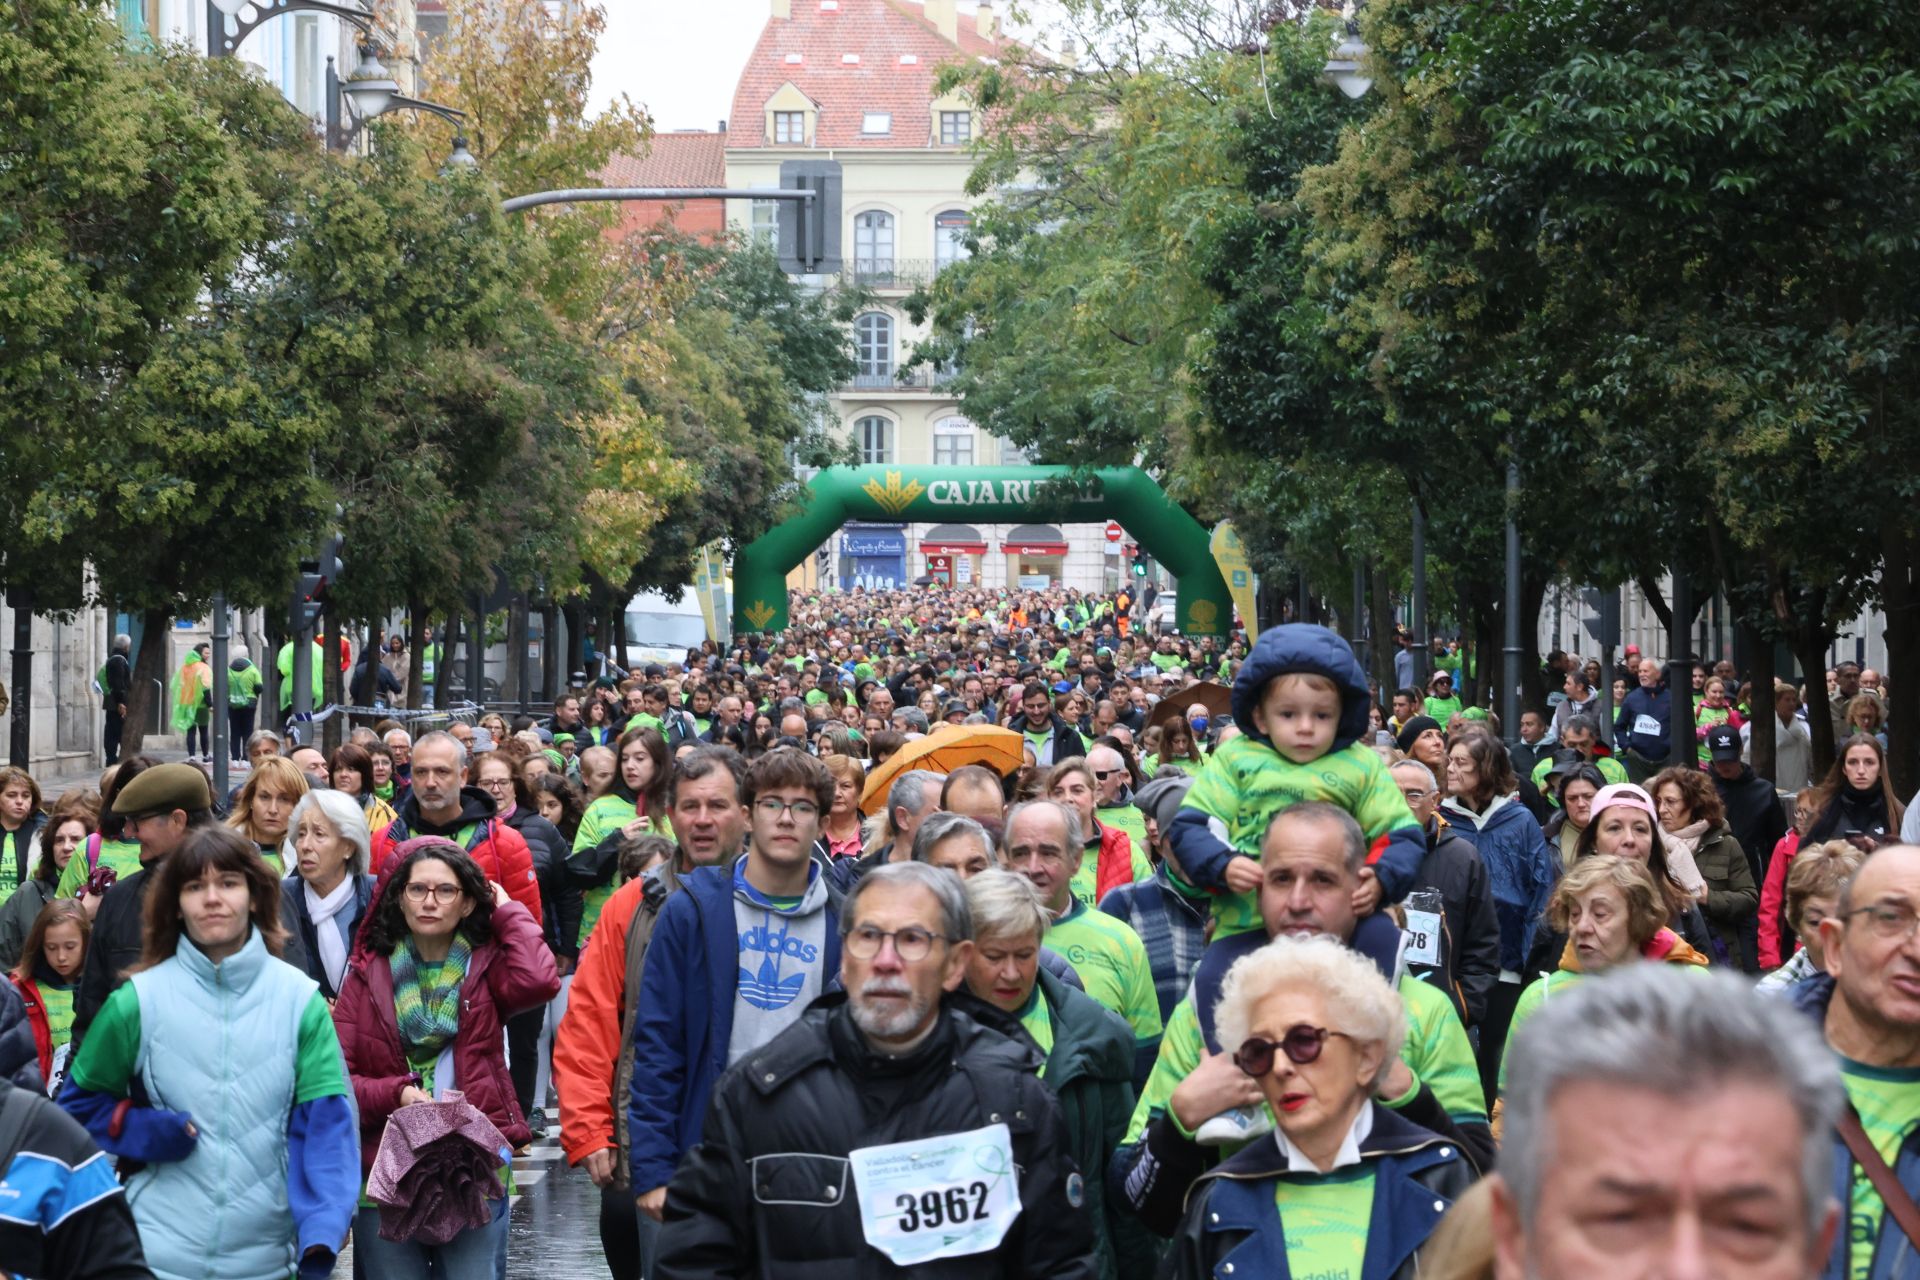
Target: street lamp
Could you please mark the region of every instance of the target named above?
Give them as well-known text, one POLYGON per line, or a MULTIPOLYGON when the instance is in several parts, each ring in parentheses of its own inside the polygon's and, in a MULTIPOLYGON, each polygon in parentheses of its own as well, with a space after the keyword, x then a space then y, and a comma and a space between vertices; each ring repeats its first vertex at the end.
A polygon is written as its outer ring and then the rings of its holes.
POLYGON ((365 120, 385 113, 400 94, 400 87, 380 61, 371 44, 360 45, 359 61, 353 71, 340 85, 340 90, 345 96, 356 119, 365 120))
POLYGON ((1359 35, 1357 20, 1349 16, 1346 22, 1343 36, 1337 43, 1329 60, 1323 68, 1323 76, 1339 88, 1346 97, 1357 100, 1368 92, 1374 81, 1362 71, 1362 63, 1369 49, 1359 35))

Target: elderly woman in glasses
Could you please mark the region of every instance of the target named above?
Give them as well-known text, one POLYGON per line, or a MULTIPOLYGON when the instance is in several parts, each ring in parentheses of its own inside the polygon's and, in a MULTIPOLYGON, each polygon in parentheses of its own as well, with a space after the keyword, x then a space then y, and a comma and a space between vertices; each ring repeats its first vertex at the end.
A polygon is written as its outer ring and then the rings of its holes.
POLYGON ((1372 1100, 1406 1036, 1406 1016, 1399 997, 1371 962, 1331 939, 1281 937, 1236 962, 1225 979, 1216 1015, 1219 1036, 1241 1070, 1255 1079, 1277 1122, 1272 1138, 1258 1139, 1196 1182, 1161 1274, 1183 1280, 1222 1276, 1343 1275, 1359 1280, 1411 1280, 1418 1272, 1417 1255, 1452 1203, 1473 1182, 1473 1169, 1453 1142, 1411 1123, 1372 1100))

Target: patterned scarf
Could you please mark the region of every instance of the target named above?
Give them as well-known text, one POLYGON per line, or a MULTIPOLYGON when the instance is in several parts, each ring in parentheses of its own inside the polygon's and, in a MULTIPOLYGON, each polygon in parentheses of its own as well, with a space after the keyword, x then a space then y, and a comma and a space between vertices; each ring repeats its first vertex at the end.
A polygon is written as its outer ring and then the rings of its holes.
POLYGON ((394 989, 396 1019, 401 1038, 411 1052, 426 1055, 437 1053, 457 1033, 461 991, 472 951, 465 937, 456 935, 438 975, 438 984, 423 987, 419 971, 419 959, 411 936, 403 938, 390 955, 390 964, 394 989))

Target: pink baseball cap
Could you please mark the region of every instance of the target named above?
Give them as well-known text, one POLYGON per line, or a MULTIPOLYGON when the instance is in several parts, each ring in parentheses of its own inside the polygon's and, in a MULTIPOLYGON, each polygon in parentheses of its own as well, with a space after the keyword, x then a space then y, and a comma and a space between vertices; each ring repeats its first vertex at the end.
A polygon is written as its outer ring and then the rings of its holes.
POLYGON ((1640 786, 1630 783, 1615 783, 1604 787, 1597 792, 1593 800, 1590 821, 1596 820, 1601 812, 1610 807, 1621 806, 1632 807, 1645 812, 1658 828, 1659 821, 1656 808, 1649 794, 1640 786))

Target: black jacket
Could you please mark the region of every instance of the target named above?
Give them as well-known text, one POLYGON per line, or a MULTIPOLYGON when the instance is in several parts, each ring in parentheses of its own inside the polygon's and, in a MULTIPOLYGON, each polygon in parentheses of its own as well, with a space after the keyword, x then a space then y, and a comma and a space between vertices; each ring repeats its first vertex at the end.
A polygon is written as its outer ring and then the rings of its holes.
MULTIPOLYGON (((1446 935, 1442 941, 1442 963, 1438 975, 1466 1027, 1479 1027, 1485 1016, 1488 997, 1499 976, 1499 931, 1488 874, 1476 847, 1459 835, 1430 821, 1427 827, 1428 854, 1421 864, 1411 891, 1430 890, 1442 899, 1446 935)), ((1428 967, 1415 965, 1416 972, 1434 973, 1428 967)))
MULTIPOLYGON (((1087 749, 1086 740, 1080 735, 1079 731, 1056 712, 1050 714, 1049 725, 1053 734, 1053 764, 1074 756, 1085 756, 1087 749)), ((1023 735, 1028 731, 1029 723, 1024 712, 1017 712, 1008 719, 1005 727, 1012 731, 1023 735)))
POLYGON ((0 980, 0 1081, 8 1081, 21 1088, 44 1094, 47 1086, 40 1073, 37 1043, 24 1001, 11 981, 0 980))
POLYGON ((1727 824, 1745 854, 1756 884, 1764 882, 1767 863, 1775 846, 1789 828, 1773 783, 1758 776, 1750 765, 1743 764, 1740 775, 1732 781, 1711 775, 1725 807, 1727 824))
POLYGON ((845 1157, 855 1149, 1006 1124, 1011 1132, 1022 1210, 996 1250, 913 1267, 916 1280, 991 1280, 995 1277, 1095 1278, 1093 1227, 1081 1175, 1071 1162, 1058 1104, 1035 1074, 1042 1062, 1036 1049, 991 1030, 954 1005, 945 1006, 928 1041, 897 1060, 874 1054, 854 1026, 843 995, 834 993, 815 1001, 799 1022, 735 1064, 716 1085, 701 1140, 683 1158, 668 1189, 656 1271, 661 1280, 719 1277, 777 1277, 781 1280, 858 1280, 909 1274, 865 1243, 855 1186, 845 1157))
MULTIPOLYGON (((303 881, 294 873, 281 881, 281 925, 290 936, 290 941, 297 939, 306 961, 300 968, 317 982, 324 997, 331 1002, 338 994, 329 981, 320 956, 316 928, 308 909, 303 881)), ((350 909, 347 933, 349 939, 356 940, 367 916, 376 883, 374 876, 363 874, 355 877, 356 885, 353 905, 350 909)), ((348 948, 350 954, 354 944, 350 942, 348 948)), ((288 963, 294 963, 289 954, 288 963)))
POLYGON ((105 666, 107 687, 103 694, 103 706, 109 710, 126 703, 130 695, 131 677, 131 665, 126 655, 116 652, 110 656, 105 666))
POLYGON ((583 914, 582 889, 567 876, 568 842, 557 827, 530 807, 521 804, 504 820, 506 825, 519 832, 529 847, 543 906, 542 920, 549 947, 558 956, 573 960, 578 954, 578 931, 583 914))
POLYGON ((107 1157, 101 1153, 80 1123, 39 1092, 0 1083, 0 1113, 25 1112, 15 1155, 0 1154, 0 1200, 11 1212, 0 1213, 0 1257, 9 1270, 22 1276, 119 1280, 151 1280, 128 1202, 116 1182, 107 1157))

